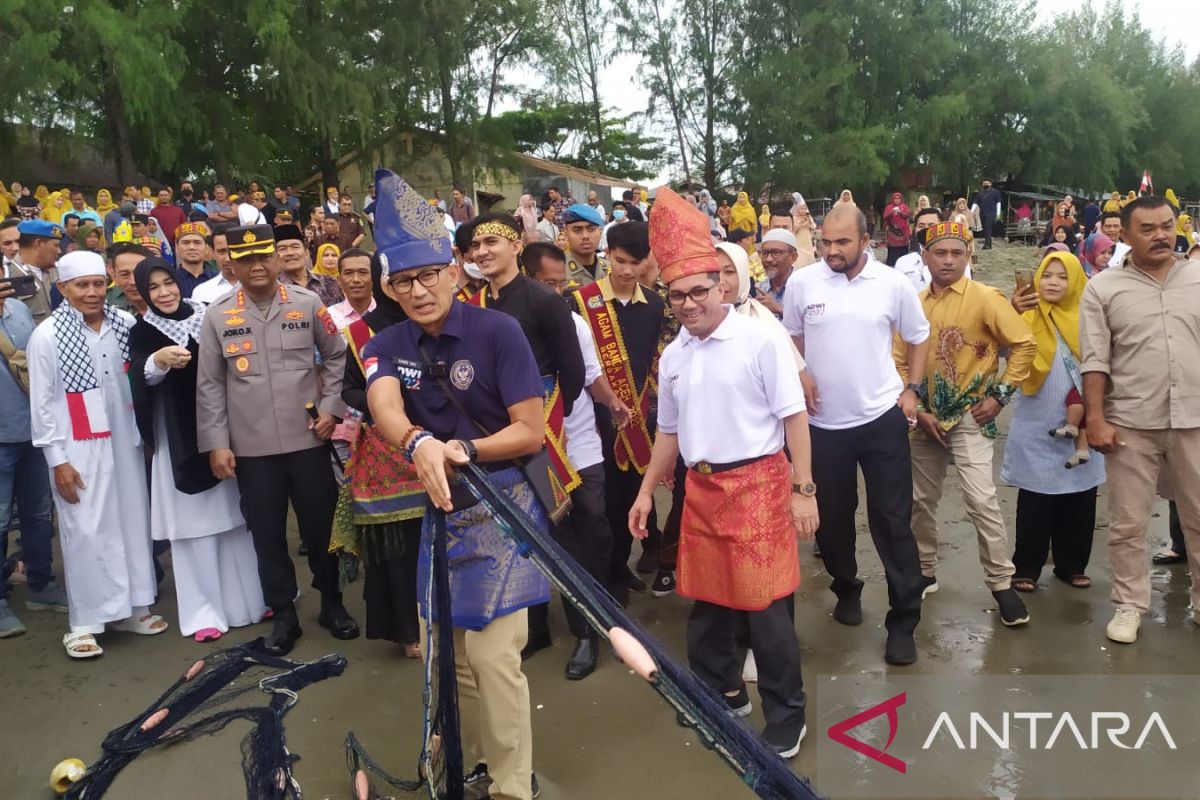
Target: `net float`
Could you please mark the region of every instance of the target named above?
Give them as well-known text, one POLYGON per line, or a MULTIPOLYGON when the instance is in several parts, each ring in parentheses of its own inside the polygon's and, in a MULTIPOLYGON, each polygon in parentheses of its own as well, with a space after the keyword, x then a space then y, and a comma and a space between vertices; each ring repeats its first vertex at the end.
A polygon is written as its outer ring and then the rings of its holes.
POLYGON ((162 708, 152 714, 144 720, 140 727, 141 732, 145 732, 150 730, 157 726, 169 715, 169 708, 162 708))
POLYGON ((198 660, 185 672, 183 677, 185 681, 189 681, 196 677, 205 667, 205 660, 198 660))
POLYGON ((51 772, 49 784, 53 791, 58 795, 62 795, 66 793, 72 784, 80 780, 86 774, 87 766, 78 758, 68 758, 58 763, 51 772))
POLYGON ((609 639, 618 657, 637 674, 646 680, 653 683, 657 678, 657 666, 652 657, 641 643, 625 629, 618 627, 613 627, 608 630, 609 639))

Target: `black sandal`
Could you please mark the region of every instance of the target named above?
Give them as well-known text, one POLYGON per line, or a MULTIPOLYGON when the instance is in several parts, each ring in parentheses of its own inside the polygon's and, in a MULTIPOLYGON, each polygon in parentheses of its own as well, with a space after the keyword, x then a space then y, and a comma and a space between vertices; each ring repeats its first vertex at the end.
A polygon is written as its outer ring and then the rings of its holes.
POLYGON ((1152 559, 1152 563, 1159 565, 1172 565, 1186 562, 1187 558, 1186 554, 1179 554, 1170 549, 1153 554, 1152 559))

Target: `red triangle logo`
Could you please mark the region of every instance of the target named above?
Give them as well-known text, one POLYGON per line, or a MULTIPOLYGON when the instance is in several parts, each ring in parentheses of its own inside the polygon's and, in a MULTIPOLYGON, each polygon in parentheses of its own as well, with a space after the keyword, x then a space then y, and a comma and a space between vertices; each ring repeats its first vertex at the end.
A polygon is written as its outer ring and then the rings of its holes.
POLYGON ((877 704, 830 727, 827 732, 829 738, 898 772, 906 775, 907 763, 885 752, 898 734, 898 708, 906 703, 906 691, 877 704), (889 734, 887 742, 882 750, 848 735, 848 731, 883 714, 887 715, 889 726, 889 734))

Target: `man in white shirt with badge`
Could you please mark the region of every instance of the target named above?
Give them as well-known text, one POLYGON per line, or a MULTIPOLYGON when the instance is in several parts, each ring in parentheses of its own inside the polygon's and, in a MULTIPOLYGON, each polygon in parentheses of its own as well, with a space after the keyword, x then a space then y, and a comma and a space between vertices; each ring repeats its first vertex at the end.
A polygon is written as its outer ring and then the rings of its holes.
POLYGON ((912 664, 917 657, 913 634, 920 617, 922 581, 918 552, 911 524, 913 482, 908 434, 916 423, 916 407, 924 375, 930 328, 912 283, 897 271, 870 258, 866 218, 856 207, 835 207, 822 224, 823 261, 791 276, 784 301, 784 323, 806 361, 816 387, 808 402, 812 430, 813 478, 821 488, 819 507, 822 524, 816 536, 837 600, 833 617, 844 625, 861 625, 863 581, 857 577, 855 514, 858 504, 857 467, 862 468, 866 486, 868 524, 885 571, 891 608, 885 621, 888 632, 885 660, 894 665, 912 664), (894 332, 909 344, 908 363, 915 366, 908 385, 903 385, 891 355, 894 332))

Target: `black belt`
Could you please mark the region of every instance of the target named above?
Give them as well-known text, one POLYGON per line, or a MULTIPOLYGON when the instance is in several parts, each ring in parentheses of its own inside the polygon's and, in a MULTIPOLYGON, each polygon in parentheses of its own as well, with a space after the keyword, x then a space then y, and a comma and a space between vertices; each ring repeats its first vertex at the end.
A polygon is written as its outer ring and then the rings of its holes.
POLYGON ((723 463, 713 463, 705 461, 701 461, 690 468, 704 475, 721 473, 733 470, 751 464, 771 456, 760 456, 752 458, 731 462, 723 463))

